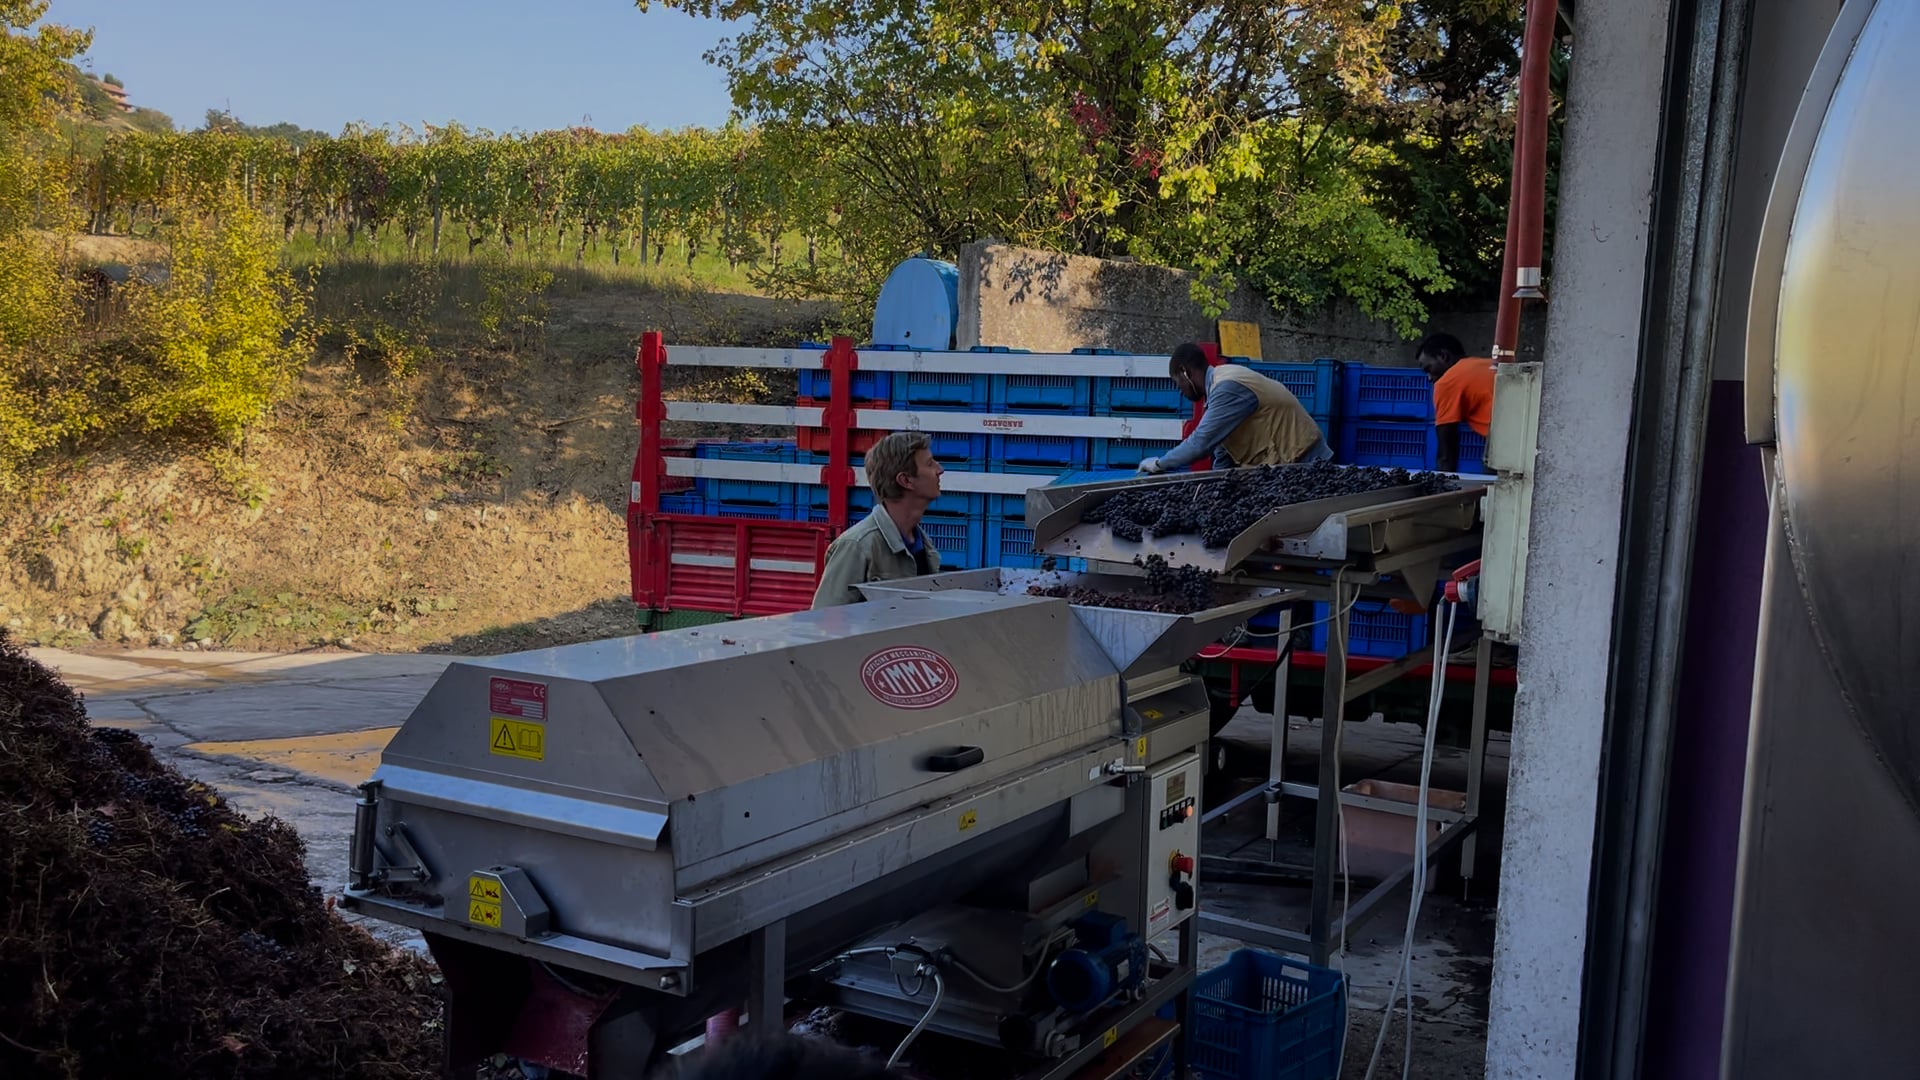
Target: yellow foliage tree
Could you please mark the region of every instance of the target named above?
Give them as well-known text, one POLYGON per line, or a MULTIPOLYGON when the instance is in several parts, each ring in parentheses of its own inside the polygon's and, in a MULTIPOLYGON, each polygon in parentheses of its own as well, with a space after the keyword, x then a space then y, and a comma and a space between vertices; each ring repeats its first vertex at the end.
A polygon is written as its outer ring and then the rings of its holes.
POLYGON ((279 262, 280 237, 275 223, 249 207, 239 186, 229 184, 202 201, 177 207, 162 234, 170 251, 162 280, 138 287, 131 308, 140 363, 131 381, 130 419, 148 430, 212 436, 232 443, 267 412, 312 349, 302 329, 308 298, 279 262))
POLYGON ((61 161, 42 152, 56 121, 62 96, 71 89, 68 62, 87 48, 91 34, 55 25, 35 26, 49 10, 46 0, 0 0, 0 491, 9 486, 20 464, 37 451, 70 435, 85 410, 77 407, 69 384, 58 376, 72 350, 78 315, 78 297, 60 239, 71 224, 71 208, 61 161))

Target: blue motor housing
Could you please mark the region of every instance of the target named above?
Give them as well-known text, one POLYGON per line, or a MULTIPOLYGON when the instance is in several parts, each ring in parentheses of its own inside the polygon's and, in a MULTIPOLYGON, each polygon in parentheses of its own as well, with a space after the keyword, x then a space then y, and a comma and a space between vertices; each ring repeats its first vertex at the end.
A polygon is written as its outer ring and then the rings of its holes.
POLYGON ((1094 911, 1071 924, 1078 940, 1076 946, 1060 954, 1049 967, 1047 978, 1048 993, 1060 1007, 1074 1013, 1089 1013, 1112 1000, 1119 993, 1134 989, 1144 981, 1146 970, 1146 942, 1129 931, 1123 917, 1094 911))

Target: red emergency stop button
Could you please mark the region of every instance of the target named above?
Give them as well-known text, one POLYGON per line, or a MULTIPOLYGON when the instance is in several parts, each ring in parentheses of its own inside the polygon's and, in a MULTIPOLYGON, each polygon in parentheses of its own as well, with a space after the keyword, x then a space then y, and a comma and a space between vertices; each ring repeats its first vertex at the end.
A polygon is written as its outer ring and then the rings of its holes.
POLYGON ((1171 865, 1174 872, 1180 874, 1193 874, 1195 863, 1192 856, 1175 852, 1172 858, 1171 865))

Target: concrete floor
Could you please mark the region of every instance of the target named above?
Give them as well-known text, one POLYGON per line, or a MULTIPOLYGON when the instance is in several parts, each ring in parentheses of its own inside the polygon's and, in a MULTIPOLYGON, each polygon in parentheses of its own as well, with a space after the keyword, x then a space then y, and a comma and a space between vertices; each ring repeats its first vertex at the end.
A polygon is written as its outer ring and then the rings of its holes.
MULTIPOLYGON (((97 723, 135 729, 180 770, 215 787, 248 814, 275 814, 294 826, 306 842, 313 880, 333 894, 344 882, 354 786, 371 774, 380 750, 445 667, 459 657, 425 655, 193 653, 147 650, 91 655, 36 649, 34 653, 86 696, 89 713, 97 723)), ((1424 898, 1411 958, 1416 1019, 1412 1076, 1433 1080, 1482 1076, 1492 939, 1494 866, 1499 849, 1497 821, 1506 785, 1506 739, 1495 735, 1488 744, 1487 808, 1494 823, 1481 837, 1475 880, 1466 900, 1455 860, 1441 870, 1439 887, 1424 898)), ((1362 1077, 1399 955, 1407 908, 1405 894, 1388 899, 1334 962, 1349 975, 1351 1022, 1344 1077, 1362 1077)), ((1257 800, 1207 827, 1206 854, 1311 866, 1312 802, 1284 800, 1278 843, 1267 842, 1264 810, 1257 800)), ((1416 783, 1421 734, 1413 725, 1351 723, 1344 734, 1343 784, 1370 777, 1416 783)), ((1308 889, 1270 885, 1208 884, 1202 878, 1203 906, 1237 918, 1303 930, 1307 921, 1308 889)), ((1221 734, 1235 763, 1246 776, 1263 776, 1272 723, 1249 708, 1221 734)), ((1287 779, 1311 783, 1317 763, 1319 722, 1296 719, 1289 722, 1287 779)), ((1436 754, 1434 788, 1464 790, 1465 753, 1443 748, 1436 754)), ((1208 934, 1201 939, 1201 968, 1221 963, 1241 942, 1208 934)), ((1396 1019, 1378 1076, 1397 1075, 1402 1026, 1396 1019)), ((417 934, 371 922, 368 927, 394 943, 418 948, 417 934)), ((1367 887, 1356 880, 1353 899, 1367 887)))

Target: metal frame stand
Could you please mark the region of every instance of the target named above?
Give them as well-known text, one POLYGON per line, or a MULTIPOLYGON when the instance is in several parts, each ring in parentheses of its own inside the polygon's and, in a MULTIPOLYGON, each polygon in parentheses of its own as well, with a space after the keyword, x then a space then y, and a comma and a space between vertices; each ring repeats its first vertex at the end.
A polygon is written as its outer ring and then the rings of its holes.
MULTIPOLYGON (((1346 705, 1431 660, 1427 651, 1416 652, 1351 679, 1347 675, 1348 610, 1370 588, 1352 581, 1303 580, 1289 573, 1284 582, 1325 598, 1329 613, 1317 784, 1287 783, 1282 775, 1286 743, 1285 670, 1277 670, 1268 783, 1207 811, 1203 825, 1258 797, 1267 801, 1267 839, 1278 841, 1279 798, 1290 796, 1315 799, 1314 864, 1308 928, 1304 932, 1201 911, 1200 929, 1257 945, 1306 955, 1314 964, 1325 965, 1338 945, 1378 910, 1383 900, 1410 881, 1415 867, 1412 859, 1336 915, 1333 898, 1338 884, 1341 804, 1414 816, 1415 805, 1341 794, 1339 768, 1346 705)), ((1491 640, 1483 635, 1477 643, 1465 811, 1457 813, 1429 808, 1428 819, 1445 824, 1440 834, 1426 845, 1429 865, 1459 846, 1462 877, 1471 882, 1477 849, 1474 839, 1480 809, 1486 745, 1487 701, 1491 662, 1491 640)), ((1431 678, 1445 678, 1444 659, 1431 678)))

